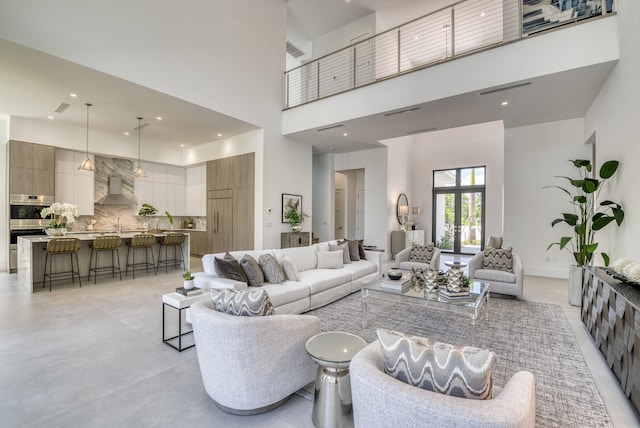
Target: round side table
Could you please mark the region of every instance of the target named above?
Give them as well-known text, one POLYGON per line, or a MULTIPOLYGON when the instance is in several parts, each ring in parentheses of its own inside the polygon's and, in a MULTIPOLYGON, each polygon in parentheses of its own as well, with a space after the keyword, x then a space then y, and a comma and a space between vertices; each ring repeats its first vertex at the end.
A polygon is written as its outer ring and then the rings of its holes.
POLYGON ((367 345, 366 341, 358 336, 345 332, 324 332, 310 338, 307 342, 305 347, 308 354, 319 366, 315 384, 315 396, 312 415, 312 421, 316 428, 344 427, 353 425, 352 414, 352 404, 349 371, 349 364, 354 355, 367 345))

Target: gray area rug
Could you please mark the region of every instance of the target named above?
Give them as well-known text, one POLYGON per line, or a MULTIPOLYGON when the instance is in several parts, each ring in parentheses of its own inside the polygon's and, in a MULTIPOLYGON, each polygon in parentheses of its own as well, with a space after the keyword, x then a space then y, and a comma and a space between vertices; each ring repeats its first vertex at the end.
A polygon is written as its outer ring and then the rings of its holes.
MULTIPOLYGON (((491 349, 498 354, 498 361, 493 371, 494 385, 503 386, 512 375, 518 371, 525 370, 534 373, 536 384, 536 427, 612 427, 611 422, 564 313, 559 305, 535 303, 508 299, 491 299, 489 320, 483 318, 476 327, 475 346, 491 349)), ((323 331, 346 331, 359 335, 368 342, 377 341, 376 330, 379 326, 459 345, 467 345, 473 343, 469 317, 375 298, 375 294, 369 298, 369 310, 366 327, 362 327, 361 293, 354 293, 334 303, 306 313, 320 318, 323 331)), ((298 394, 308 399, 313 400, 313 385, 301 389, 298 394)))

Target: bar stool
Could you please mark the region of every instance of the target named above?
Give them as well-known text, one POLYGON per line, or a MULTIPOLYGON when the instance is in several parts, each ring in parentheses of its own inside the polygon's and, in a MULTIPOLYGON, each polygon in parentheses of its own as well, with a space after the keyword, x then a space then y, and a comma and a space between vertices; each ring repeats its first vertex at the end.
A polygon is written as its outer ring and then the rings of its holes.
POLYGON ((158 259, 158 271, 161 264, 164 264, 165 266, 166 273, 168 273, 168 265, 173 264, 175 268, 178 268, 183 261, 183 247, 182 245, 187 237, 182 233, 175 233, 171 232, 173 233, 168 233, 160 244, 158 259), (168 251, 169 247, 173 247, 173 259, 168 259, 168 251), (161 255, 163 246, 165 250, 165 259, 161 261, 161 255), (179 259, 177 256, 177 247, 180 247, 179 259))
POLYGON ((57 279, 68 278, 71 274, 72 283, 74 283, 74 276, 77 275, 81 288, 81 283, 77 253, 81 245, 81 241, 76 238, 54 238, 49 241, 44 249, 45 253, 45 260, 43 282, 43 288, 45 287, 47 276, 49 280, 50 293, 52 289, 52 279, 57 278, 57 279), (62 255, 69 255, 71 260, 71 270, 69 271, 53 272, 53 261, 55 256, 59 256, 62 255), (75 270, 73 259, 75 254, 75 270), (48 270, 47 267, 47 261, 48 265, 48 270))
POLYGON ((112 271, 112 277, 115 278, 115 271, 117 270, 122 281, 119 257, 119 247, 121 246, 122 240, 120 236, 101 236, 94 239, 93 243, 89 245, 91 249, 89 265, 88 281, 90 281, 91 272, 94 272, 94 284, 97 284, 97 274, 100 272, 112 271), (111 265, 98 267, 98 260, 100 252, 103 252, 108 250, 111 254, 111 265), (91 267, 94 251, 96 252, 95 256, 94 267, 91 267), (117 261, 117 268, 115 264, 114 254, 117 261))
POLYGON ((128 276, 128 270, 131 266, 133 273, 133 277, 135 280, 135 269, 144 267, 148 274, 148 268, 152 266, 155 276, 156 272, 156 268, 153 253, 152 246, 156 243, 156 239, 154 235, 144 233, 140 234, 134 235, 128 244, 127 255, 127 263, 125 272, 128 276), (137 250, 145 250, 145 262, 136 263, 135 258, 135 254, 137 250), (129 263, 129 254, 132 249, 133 251, 133 259, 132 263, 129 263), (148 250, 151 250, 152 263, 148 263, 148 250))

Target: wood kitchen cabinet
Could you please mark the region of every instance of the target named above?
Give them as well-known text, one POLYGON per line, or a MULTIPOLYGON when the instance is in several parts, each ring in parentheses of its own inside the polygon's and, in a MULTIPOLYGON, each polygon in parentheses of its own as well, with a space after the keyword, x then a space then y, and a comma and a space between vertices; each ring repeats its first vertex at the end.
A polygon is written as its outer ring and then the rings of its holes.
POLYGON ((190 237, 190 251, 192 255, 197 256, 203 256, 206 252, 206 232, 202 231, 189 231, 190 237))
POLYGON ((19 194, 42 195, 53 196, 55 192, 55 147, 12 140, 9 143, 9 190, 10 194, 19 194))

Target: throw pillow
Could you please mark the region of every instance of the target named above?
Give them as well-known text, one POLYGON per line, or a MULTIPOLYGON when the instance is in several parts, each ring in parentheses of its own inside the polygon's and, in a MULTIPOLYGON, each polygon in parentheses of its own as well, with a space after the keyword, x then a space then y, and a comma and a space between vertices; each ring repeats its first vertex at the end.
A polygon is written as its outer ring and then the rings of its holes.
POLYGON ((227 289, 221 290, 211 289, 210 294, 213 302, 213 306, 215 310, 231 315, 242 316, 256 316, 275 315, 275 310, 265 289, 249 290, 235 290, 227 289))
POLYGON ((364 249, 363 240, 358 240, 358 247, 360 259, 362 260, 366 259, 366 254, 364 249))
POLYGON ((239 281, 247 283, 248 280, 238 261, 232 256, 227 252, 222 259, 216 256, 214 263, 216 272, 220 277, 239 281))
POLYGON ((343 267, 343 254, 339 251, 318 251, 317 255, 318 257, 318 262, 317 269, 338 269, 343 267))
POLYGON ((498 249, 502 248, 503 241, 503 237, 499 236, 490 236, 487 242, 485 247, 490 247, 498 249))
POLYGON ((240 265, 243 271, 247 278, 249 285, 257 287, 264 285, 264 275, 258 263, 251 255, 245 254, 240 261, 240 265))
POLYGON ((513 266, 512 247, 508 247, 503 249, 499 249, 490 247, 485 247, 483 256, 482 269, 497 270, 509 272, 513 272, 513 266))
POLYGON ((349 240, 348 243, 349 253, 351 262, 352 261, 359 261, 361 258, 359 253, 359 249, 358 247, 359 245, 357 240, 349 240))
POLYGON ((275 284, 282 284, 286 279, 284 271, 281 265, 273 255, 269 254, 264 254, 259 257, 258 262, 264 274, 265 280, 270 283, 275 284))
POLYGON ((382 349, 385 372, 397 379, 408 384, 432 391, 457 397, 483 400, 491 398, 492 390, 491 368, 498 358, 493 351, 472 347, 460 347, 434 341, 430 339, 412 336, 390 330, 378 329, 377 334, 382 349))
POLYGON ((329 244, 329 251, 337 251, 342 250, 343 258, 343 264, 347 264, 351 263, 350 255, 349 253, 348 242, 341 242, 343 243, 338 243, 338 245, 329 244))
POLYGON ((297 281, 297 267, 293 259, 287 255, 283 255, 281 265, 282 265, 286 278, 291 281, 297 281))
POLYGON ((409 261, 413 262, 417 262, 429 264, 434 254, 435 248, 433 243, 429 243, 424 245, 413 244, 410 252, 409 261))

